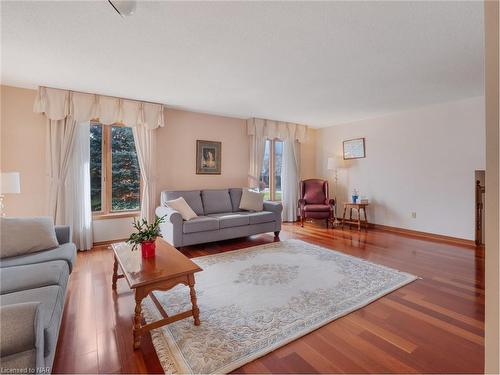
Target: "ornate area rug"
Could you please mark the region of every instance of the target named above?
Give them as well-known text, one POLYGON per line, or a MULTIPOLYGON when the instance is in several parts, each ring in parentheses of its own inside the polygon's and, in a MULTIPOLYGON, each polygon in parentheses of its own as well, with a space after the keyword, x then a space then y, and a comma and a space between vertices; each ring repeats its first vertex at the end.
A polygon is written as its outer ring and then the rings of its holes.
MULTIPOLYGON (((201 325, 195 327, 191 317, 152 331, 152 340, 165 373, 227 373, 336 319, 366 305, 380 297, 415 280, 415 276, 298 240, 287 240, 269 244, 192 259, 205 270, 196 274, 196 289, 200 311, 201 325)), ((169 315, 191 308, 189 289, 182 284, 166 292, 155 292, 155 296, 169 315)), ((147 321, 156 320, 162 318, 152 300, 148 298, 143 301, 143 312, 147 321)))

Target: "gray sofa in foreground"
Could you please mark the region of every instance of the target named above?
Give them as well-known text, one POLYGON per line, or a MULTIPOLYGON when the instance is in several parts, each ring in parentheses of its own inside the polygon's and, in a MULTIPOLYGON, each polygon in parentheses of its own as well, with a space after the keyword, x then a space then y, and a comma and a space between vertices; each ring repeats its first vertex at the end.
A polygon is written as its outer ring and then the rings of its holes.
POLYGON ((178 247, 242 237, 261 233, 272 232, 278 237, 281 227, 281 221, 282 203, 265 201, 263 211, 253 212, 240 210, 239 207, 242 194, 242 188, 231 188, 229 189, 195 190, 187 191, 162 191, 161 196, 161 206, 156 208, 156 215, 160 217, 166 216, 166 220, 160 227, 163 238, 174 247, 178 247), (164 202, 182 197, 199 217, 187 221, 183 220, 180 213, 166 206, 164 202))
POLYGON ((55 231, 59 246, 52 249, 0 259, 0 365, 2 372, 15 373, 51 373, 63 310, 67 285, 69 277, 76 259, 76 247, 71 241, 71 231, 69 226, 56 226, 55 231))

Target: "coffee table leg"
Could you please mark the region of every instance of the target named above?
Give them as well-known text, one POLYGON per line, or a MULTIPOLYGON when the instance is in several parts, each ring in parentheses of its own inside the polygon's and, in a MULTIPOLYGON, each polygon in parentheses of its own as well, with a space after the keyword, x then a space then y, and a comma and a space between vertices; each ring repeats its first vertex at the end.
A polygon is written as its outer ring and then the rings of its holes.
POLYGON ((134 342, 133 345, 134 349, 138 349, 140 347, 141 331, 141 321, 142 317, 141 313, 142 311, 142 307, 141 305, 143 297, 140 295, 138 290, 136 290, 135 295, 135 300, 136 302, 134 319, 133 338, 134 342))
POLYGON ((117 278, 118 266, 118 262, 116 256, 114 256, 113 274, 112 279, 112 289, 116 291, 117 287, 117 282, 118 276, 117 278))
POLYGON ((194 319, 194 323, 196 326, 200 325, 199 314, 199 309, 197 305, 197 301, 196 294, 194 287, 195 283, 194 275, 190 274, 189 276, 188 274, 188 283, 190 290, 190 294, 192 306, 192 311, 194 319))

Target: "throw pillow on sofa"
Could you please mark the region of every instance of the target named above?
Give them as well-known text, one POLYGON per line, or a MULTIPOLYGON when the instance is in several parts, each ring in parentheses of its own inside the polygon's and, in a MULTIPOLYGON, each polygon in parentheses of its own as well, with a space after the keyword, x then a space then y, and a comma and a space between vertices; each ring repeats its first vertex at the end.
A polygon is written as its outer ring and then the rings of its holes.
POLYGON ((56 236, 54 224, 52 218, 48 217, 33 217, 29 218, 11 217, 2 217, 0 222, 1 232, 0 258, 5 258, 22 255, 48 249, 56 248, 59 244, 56 236))
POLYGON ((262 211, 263 209, 264 194, 262 193, 252 191, 245 189, 242 190, 242 195, 239 207, 240 209, 250 211, 262 211))
POLYGON ((179 197, 179 198, 165 202, 166 206, 179 212, 184 220, 189 220, 198 217, 198 216, 191 208, 187 203, 183 197, 179 197))

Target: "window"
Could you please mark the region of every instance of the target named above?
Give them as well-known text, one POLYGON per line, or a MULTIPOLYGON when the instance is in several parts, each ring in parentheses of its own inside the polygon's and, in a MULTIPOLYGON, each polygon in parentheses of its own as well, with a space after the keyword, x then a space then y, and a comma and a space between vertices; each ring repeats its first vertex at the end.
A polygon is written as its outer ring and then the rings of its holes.
POLYGON ((93 212, 98 212, 102 210, 102 146, 103 142, 102 133, 102 125, 91 124, 90 129, 90 168, 91 190, 91 206, 93 212))
POLYGON ((140 210, 140 171, 132 132, 132 128, 116 125, 104 126, 98 123, 91 123, 90 130, 90 166, 91 188, 91 205, 93 213, 98 216, 119 213, 130 213, 140 210))
POLYGON ((277 140, 267 140, 265 146, 263 164, 260 180, 266 185, 264 191, 265 193, 264 198, 267 200, 273 200, 280 201, 282 198, 282 187, 281 183, 282 167, 283 141, 277 140))

